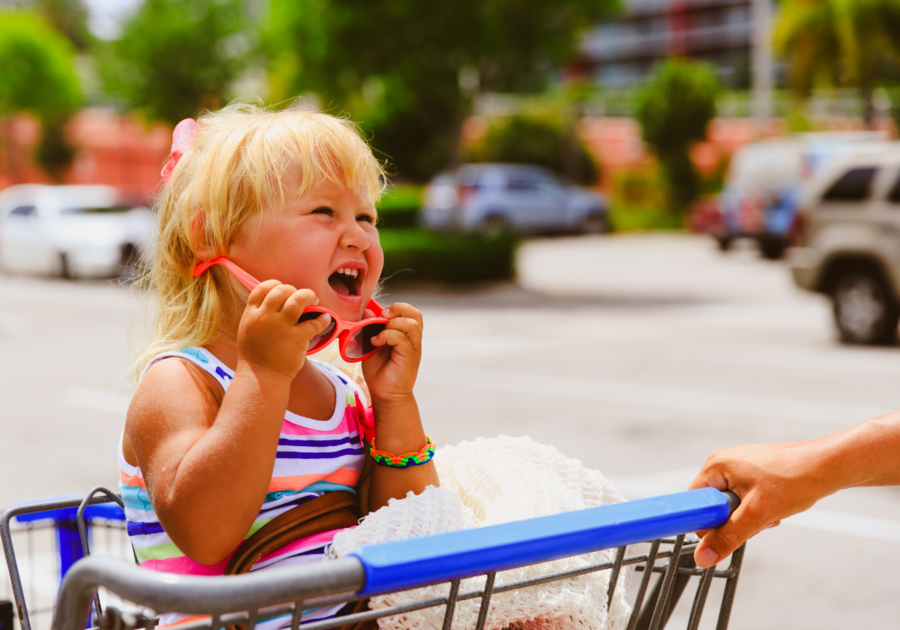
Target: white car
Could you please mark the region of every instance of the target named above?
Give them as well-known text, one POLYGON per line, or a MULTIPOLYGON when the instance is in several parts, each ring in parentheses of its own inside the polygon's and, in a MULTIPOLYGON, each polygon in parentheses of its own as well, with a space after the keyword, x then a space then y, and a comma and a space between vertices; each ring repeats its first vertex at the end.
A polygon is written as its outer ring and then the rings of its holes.
POLYGON ((9 187, 0 192, 0 269, 11 272, 67 277, 92 278, 129 277, 137 260, 149 259, 152 247, 152 217, 150 208, 124 203, 116 189, 109 186, 59 186, 26 184, 9 187))

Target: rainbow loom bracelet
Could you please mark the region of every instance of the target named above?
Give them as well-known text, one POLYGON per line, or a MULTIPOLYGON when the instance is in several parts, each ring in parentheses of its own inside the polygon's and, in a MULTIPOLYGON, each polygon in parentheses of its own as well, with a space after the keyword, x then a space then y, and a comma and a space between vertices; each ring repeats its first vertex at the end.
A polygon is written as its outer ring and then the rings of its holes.
POLYGON ((426 443, 422 450, 418 452, 413 452, 397 455, 384 451, 377 450, 375 444, 374 437, 370 445, 370 453, 376 464, 392 467, 399 468, 422 465, 428 463, 434 457, 435 451, 435 447, 430 437, 426 435, 426 443))

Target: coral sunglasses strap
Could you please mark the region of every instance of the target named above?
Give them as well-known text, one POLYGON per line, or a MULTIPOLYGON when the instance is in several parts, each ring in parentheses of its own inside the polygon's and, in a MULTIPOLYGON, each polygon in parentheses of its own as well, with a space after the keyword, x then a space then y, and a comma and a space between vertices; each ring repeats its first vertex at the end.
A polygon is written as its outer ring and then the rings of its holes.
POLYGON ((242 285, 251 291, 261 282, 245 271, 226 257, 221 256, 212 260, 199 263, 195 266, 193 273, 194 277, 199 277, 212 266, 216 264, 221 264, 227 268, 242 285))

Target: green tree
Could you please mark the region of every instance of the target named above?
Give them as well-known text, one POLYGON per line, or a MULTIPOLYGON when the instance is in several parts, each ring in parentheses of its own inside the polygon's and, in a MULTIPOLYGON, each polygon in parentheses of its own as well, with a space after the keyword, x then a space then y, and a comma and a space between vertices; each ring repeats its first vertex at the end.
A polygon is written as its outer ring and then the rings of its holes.
POLYGON ((807 98, 815 86, 853 86, 858 88, 865 104, 864 117, 870 123, 874 114, 873 93, 879 80, 889 73, 895 73, 896 64, 900 57, 900 0, 784 0, 779 10, 779 19, 775 29, 774 44, 776 49, 787 61, 790 69, 789 80, 794 91, 802 98, 807 98))
POLYGON ((423 2, 419 0, 393 0, 389 2, 357 2, 353 0, 270 0, 262 41, 272 62, 270 75, 277 99, 305 92, 317 92, 327 110, 348 112, 371 133, 374 146, 389 157, 403 174, 422 180, 441 168, 458 152, 458 128, 470 110, 472 94, 479 89, 495 91, 527 91, 541 88, 551 69, 570 59, 578 44, 578 33, 617 7, 617 0, 458 0, 454 2, 423 2))
POLYGON ((69 39, 79 51, 83 52, 87 50, 95 39, 88 28, 88 11, 82 0, 31 0, 33 10, 49 24, 69 39))
POLYGON ((528 115, 516 115, 492 121, 484 138, 466 152, 467 161, 474 162, 524 163, 541 165, 584 185, 593 185, 597 183, 598 170, 595 161, 588 150, 575 134, 572 121, 559 117, 528 115))
MULTIPOLYGON (((0 12, 0 82, 0 120, 9 121, 11 116, 20 112, 29 112, 41 120, 43 132, 37 153, 38 163, 52 176, 56 177, 71 160, 73 152, 65 141, 63 130, 68 119, 80 104, 81 96, 78 80, 73 67, 73 48, 69 41, 35 15, 17 12, 0 12)), ((7 127, 6 139, 10 138, 7 127)))
POLYGON ((692 145, 706 137, 706 128, 715 115, 715 101, 720 88, 712 66, 678 59, 672 59, 658 65, 649 81, 639 93, 637 99, 637 117, 641 125, 643 140, 648 143, 659 160, 666 183, 670 209, 679 213, 685 212, 701 190, 699 177, 690 159, 689 151, 692 145))
POLYGON ((146 0, 134 16, 127 22, 119 39, 111 43, 101 52, 100 71, 106 93, 119 99, 127 109, 140 111, 150 120, 161 120, 174 124, 185 118, 196 116, 202 109, 214 109, 223 104, 231 84, 246 63, 248 51, 252 45, 248 23, 247 0, 146 0))

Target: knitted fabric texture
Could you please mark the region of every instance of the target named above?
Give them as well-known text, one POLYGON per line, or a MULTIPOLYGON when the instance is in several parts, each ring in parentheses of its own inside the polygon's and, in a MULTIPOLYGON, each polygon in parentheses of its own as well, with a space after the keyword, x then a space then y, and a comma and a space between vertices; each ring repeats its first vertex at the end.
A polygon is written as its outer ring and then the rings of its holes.
MULTIPOLYGON (((342 556, 363 545, 508 522, 624 501, 624 497, 601 473, 585 468, 578 460, 567 458, 553 447, 540 444, 527 437, 502 436, 440 448, 434 460, 443 487, 429 487, 421 494, 390 501, 388 505, 364 518, 359 527, 336 534, 330 556, 342 556)), ((595 572, 579 577, 493 595, 485 628, 518 630, 625 629, 631 609, 624 592, 631 576, 631 567, 623 567, 609 612, 606 603, 610 571, 595 572)), ((495 586, 614 560, 615 550, 608 550, 497 573, 495 586)), ((441 628, 445 609, 441 606, 378 620, 381 630, 428 630, 441 628)), ((449 595, 449 583, 371 598, 370 607, 374 610, 449 595)), ((481 599, 457 602, 453 625, 454 629, 475 629, 481 599)), ((485 577, 462 579, 460 593, 483 588, 485 577)))

